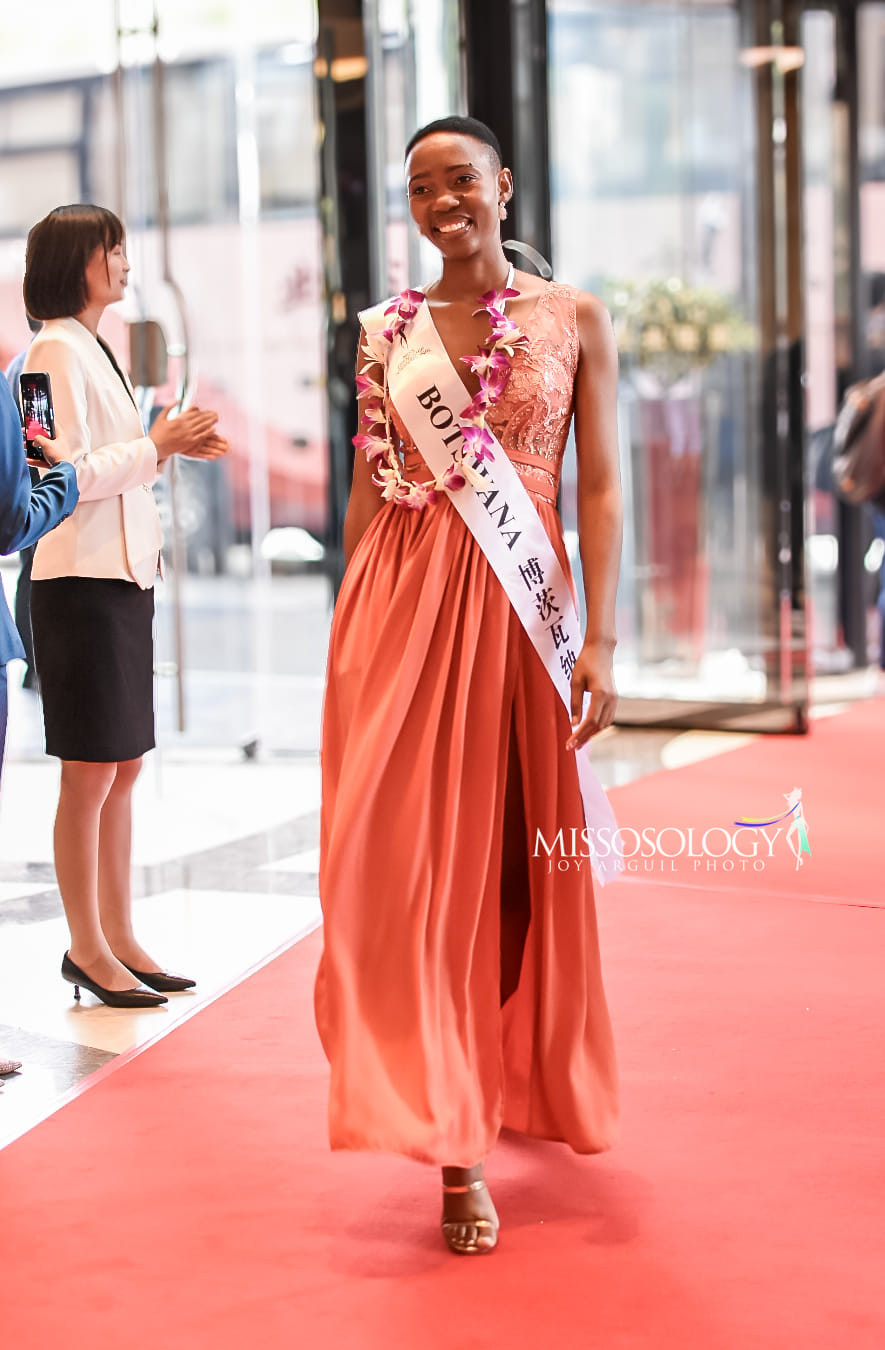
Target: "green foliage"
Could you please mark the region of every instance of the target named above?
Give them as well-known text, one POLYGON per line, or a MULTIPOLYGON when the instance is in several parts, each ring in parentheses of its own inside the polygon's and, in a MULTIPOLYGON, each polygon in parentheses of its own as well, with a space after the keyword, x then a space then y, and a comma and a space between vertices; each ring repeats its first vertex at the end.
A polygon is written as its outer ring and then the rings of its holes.
POLYGON ((691 372, 708 365, 723 353, 754 348, 756 338, 755 331, 742 317, 730 299, 716 290, 687 286, 677 277, 639 282, 611 282, 603 295, 611 313, 619 351, 625 366, 633 364, 652 372, 667 384, 674 383, 691 372))

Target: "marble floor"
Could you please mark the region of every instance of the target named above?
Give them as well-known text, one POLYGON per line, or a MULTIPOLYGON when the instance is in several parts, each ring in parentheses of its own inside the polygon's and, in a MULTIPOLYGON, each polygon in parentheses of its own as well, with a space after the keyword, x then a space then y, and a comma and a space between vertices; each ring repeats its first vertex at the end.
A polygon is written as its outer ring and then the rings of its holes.
MULTIPOLYGON (((202 660, 187 666, 184 730, 179 728, 175 680, 170 677, 169 596, 158 588, 158 749, 146 758, 134 800, 133 885, 138 936, 166 967, 198 979, 196 991, 172 996, 164 1007, 139 1013, 107 1008, 86 991, 79 1005, 58 972, 68 936, 53 869, 51 835, 59 767, 42 754, 42 721, 38 697, 20 688, 22 664, 11 664, 9 732, 0 806, 0 1058, 22 1060, 22 1072, 0 1079, 0 1147, 60 1106, 86 1082, 181 1022, 320 923, 317 883, 319 782, 318 733, 329 618, 328 588, 321 577, 283 579, 252 613, 257 588, 195 583, 187 591, 189 640, 202 660)), ((16 572, 5 559, 0 574, 10 600, 16 572)))
MULTIPOLYGON (((317 886, 319 769, 316 751, 300 759, 244 758, 241 752, 165 748, 147 759, 134 799, 134 906, 140 939, 168 968, 199 978, 196 991, 172 996, 166 1006, 142 1013, 108 1008, 84 991, 80 1005, 58 971, 68 936, 51 860, 51 824, 58 772, 54 762, 17 758, 14 744, 4 774, 0 828, 0 1056, 22 1060, 22 1072, 0 1080, 0 1147, 62 1105, 97 1070, 161 1036, 321 923, 317 886)), ((654 769, 674 754, 679 762, 691 753, 691 734, 624 731, 605 737, 596 756, 603 777, 612 784, 654 769)))
MULTIPOLYGON (((311 632, 311 654, 280 676, 245 678, 218 669, 190 671, 188 693, 202 711, 189 733, 175 731, 167 691, 158 694, 160 746, 147 760, 136 790, 133 882, 139 939, 170 969, 198 978, 196 991, 172 996, 162 1008, 141 1012, 110 1009, 86 992, 78 1005, 58 972, 68 936, 52 866, 51 831, 58 776, 57 764, 42 756, 39 701, 21 689, 11 666, 10 735, 0 803, 0 1057, 22 1060, 22 1072, 0 1079, 0 1147, 20 1135, 90 1083, 206 1005, 320 924, 317 878, 319 805, 318 731, 328 613, 315 586, 296 590, 293 613, 311 632), (271 730, 261 735, 243 735, 251 708, 271 730)), ((593 756, 605 786, 619 785, 646 773, 730 751, 752 738, 738 734, 617 729, 600 736, 593 756)), ((869 691, 862 681, 818 691, 821 715, 869 691)))
POLYGON ((107 1008, 86 991, 78 1005, 58 972, 68 935, 52 868, 49 833, 56 773, 52 765, 7 764, 0 821, 0 1056, 24 1061, 22 1073, 0 1080, 0 1144, 8 1142, 58 1106, 89 1075, 115 1057, 146 1044, 213 1000, 279 951, 314 929, 320 922, 317 880, 319 770, 315 760, 297 764, 257 764, 220 756, 207 763, 167 755, 160 775, 149 761, 135 794, 134 910, 140 940, 170 968, 199 978, 195 992, 175 995, 161 1008, 140 1012, 107 1008))

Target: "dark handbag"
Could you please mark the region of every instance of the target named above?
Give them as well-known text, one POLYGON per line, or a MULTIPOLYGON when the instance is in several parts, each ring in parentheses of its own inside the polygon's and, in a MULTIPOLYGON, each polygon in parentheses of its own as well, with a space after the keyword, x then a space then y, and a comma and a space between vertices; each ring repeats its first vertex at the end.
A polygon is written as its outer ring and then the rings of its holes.
POLYGON ((833 441, 833 476, 837 491, 845 501, 855 504, 870 502, 885 509, 885 373, 873 379, 854 386, 847 393, 835 425, 833 441))

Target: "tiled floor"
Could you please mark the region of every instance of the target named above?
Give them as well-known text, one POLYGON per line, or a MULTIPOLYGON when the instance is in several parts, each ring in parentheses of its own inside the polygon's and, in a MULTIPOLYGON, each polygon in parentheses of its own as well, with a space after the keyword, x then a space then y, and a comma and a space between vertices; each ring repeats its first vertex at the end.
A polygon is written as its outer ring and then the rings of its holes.
POLYGON ((49 859, 46 820, 52 815, 53 767, 9 764, 0 840, 0 1055, 24 1061, 23 1073, 4 1080, 0 1102, 0 1143, 7 1142, 54 1109, 79 1082, 110 1058, 151 1040, 226 990, 277 951, 311 931, 320 921, 316 870, 319 775, 316 763, 286 765, 243 763, 199 765, 166 761, 161 786, 147 768, 138 792, 134 874, 136 923, 141 940, 165 965, 199 979, 195 992, 172 996, 165 1007, 139 1013, 107 1008, 85 991, 79 1006, 58 972, 68 935, 49 859), (39 788, 45 812, 29 818, 21 783, 39 788), (190 814, 199 820, 190 830, 185 821, 190 814))
MULTIPOLYGON (((10 667, 10 733, 0 806, 0 1057, 23 1060, 23 1072, 0 1081, 0 1144, 9 1141, 52 1111, 97 1068, 161 1035, 320 923, 317 880, 319 779, 318 728, 329 617, 327 587, 320 577, 284 579, 258 627, 248 612, 251 592, 232 582, 220 604, 217 588, 195 586, 189 599, 203 654, 211 650, 211 668, 187 670, 187 729, 175 729, 174 681, 162 676, 158 683, 159 749, 148 757, 136 790, 134 810, 133 881, 139 938, 167 968, 198 978, 196 991, 173 996, 164 1007, 139 1013, 107 1008, 86 992, 79 1006, 58 971, 68 935, 53 871, 51 833, 58 779, 58 765, 42 755, 42 725, 38 699, 18 687, 19 666, 10 667), (244 649, 271 636, 273 674, 243 674, 244 649)), ((169 615, 159 594, 160 664, 169 615)), ((10 588, 7 567, 0 578, 10 588)))

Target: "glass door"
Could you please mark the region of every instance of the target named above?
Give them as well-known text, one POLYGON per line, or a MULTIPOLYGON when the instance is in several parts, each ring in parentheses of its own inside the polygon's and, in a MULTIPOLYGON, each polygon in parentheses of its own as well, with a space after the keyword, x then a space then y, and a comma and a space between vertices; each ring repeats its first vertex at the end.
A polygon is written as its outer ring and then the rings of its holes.
POLYGON ((330 595, 322 570, 326 529, 327 440, 315 94, 315 0, 105 0, 75 6, 62 0, 33 0, 27 26, 11 13, 0 19, 0 345, 6 361, 28 340, 20 299, 24 236, 32 223, 62 201, 97 201, 122 213, 133 270, 126 303, 107 315, 104 332, 125 361, 136 322, 160 323, 164 335, 141 393, 147 415, 179 394, 219 411, 232 453, 218 465, 181 464, 172 495, 167 474, 157 491, 166 528, 166 579, 157 592, 158 703, 161 746, 234 747, 287 754, 316 752, 330 595), (30 45, 34 31, 53 32, 36 70, 30 45))
POLYGON ((216 466, 182 463, 159 489, 167 539, 167 578, 158 595, 159 708, 161 728, 182 730, 188 742, 290 753, 316 745, 329 597, 318 570, 323 558, 327 468, 314 89, 315 15, 313 0, 249 6, 208 4, 205 0, 119 0, 119 67, 104 89, 98 117, 119 136, 117 160, 96 136, 93 176, 102 199, 121 199, 137 281, 130 317, 160 320, 170 349, 169 381, 148 396, 156 408, 185 387, 189 400, 218 409, 232 453, 216 466))
MULTIPOLYGON (((801 288, 796 285, 798 246, 793 180, 797 138, 796 69, 802 60, 768 5, 628 3, 614 6, 589 0, 548 0, 554 265, 557 277, 603 296, 612 313, 621 355, 620 430, 626 521, 618 620, 617 675, 624 719, 722 726, 798 727, 804 724, 807 688, 802 546, 802 430, 795 403, 801 375, 801 288)), ((563 504, 567 526, 575 527, 575 470, 564 481, 563 504)))
POLYGON ((882 664, 882 626, 885 601, 876 607, 885 540, 885 516, 869 507, 848 507, 835 496, 832 484, 832 440, 837 409, 848 385, 885 369, 885 253, 883 249, 885 144, 885 4, 860 5, 855 16, 828 6, 812 8, 802 16, 803 76, 803 210, 807 321, 806 402, 809 454, 807 472, 809 533, 808 548, 811 629, 815 672, 826 676, 871 663, 882 664))
POLYGON ((24 238, 31 224, 62 201, 95 201, 119 210, 126 224, 133 271, 126 304, 106 317, 105 334, 125 360, 133 323, 150 319, 162 325, 168 379, 155 369, 142 392, 147 411, 175 397, 185 383, 189 398, 219 411, 232 454, 218 465, 181 464, 172 498, 166 478, 158 490, 167 536, 167 577, 158 590, 158 705, 162 745, 181 733, 183 745, 258 747, 285 753, 316 751, 330 595, 322 573, 327 515, 327 440, 315 92, 315 0, 101 0, 76 6, 65 0, 33 0, 27 26, 11 10, 0 18, 0 353, 8 360, 28 339, 20 300, 24 238), (33 33, 53 32, 35 68, 33 33))
POLYGON ((458 6, 443 0, 363 0, 364 23, 369 49, 368 134, 371 160, 370 195, 372 222, 372 293, 375 300, 430 280, 439 264, 433 247, 419 238, 410 220, 405 192, 404 153, 407 140, 418 127, 440 116, 465 111, 461 62, 458 6))

